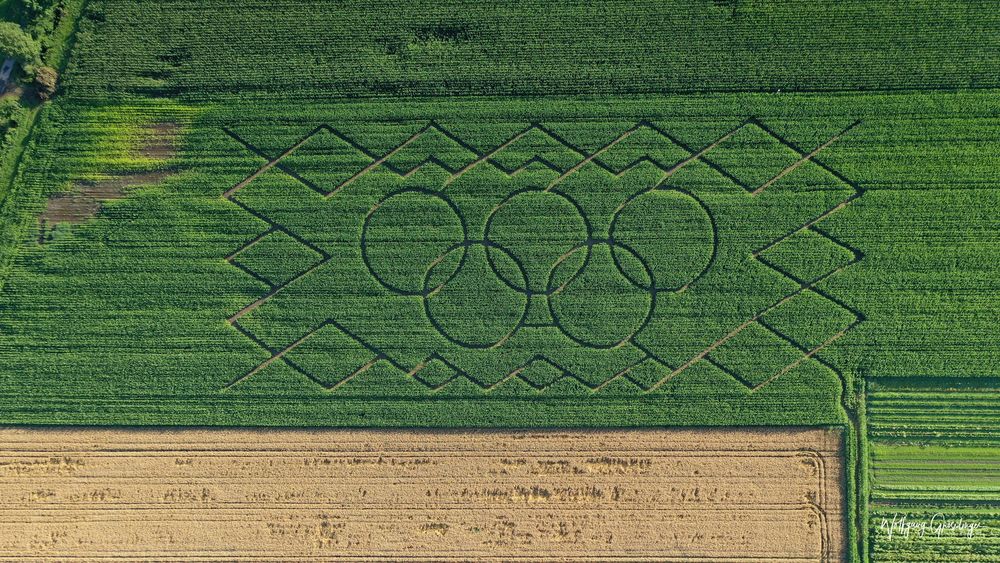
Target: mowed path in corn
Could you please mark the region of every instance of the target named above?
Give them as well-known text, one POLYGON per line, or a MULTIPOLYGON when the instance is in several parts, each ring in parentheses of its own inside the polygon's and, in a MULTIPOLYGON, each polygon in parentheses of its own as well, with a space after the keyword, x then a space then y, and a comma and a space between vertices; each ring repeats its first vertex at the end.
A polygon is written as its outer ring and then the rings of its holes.
POLYGON ((0 428, 0 560, 321 560, 470 560, 841 561, 844 549, 842 436, 839 429, 672 429, 593 431, 440 431, 396 430, 126 429, 0 428))

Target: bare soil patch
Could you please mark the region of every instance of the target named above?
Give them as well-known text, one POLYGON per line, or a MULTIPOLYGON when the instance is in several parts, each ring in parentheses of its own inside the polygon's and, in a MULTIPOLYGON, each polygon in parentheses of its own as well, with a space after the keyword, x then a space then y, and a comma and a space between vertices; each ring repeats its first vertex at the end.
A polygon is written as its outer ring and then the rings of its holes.
POLYGON ((151 158, 165 160, 175 157, 177 153, 177 142, 179 138, 181 130, 179 124, 168 122, 153 124, 148 130, 149 136, 145 144, 139 149, 139 153, 143 156, 151 158))
MULTIPOLYGON (((39 215, 40 232, 39 243, 45 243, 48 239, 48 229, 58 223, 78 224, 93 218, 99 213, 103 202, 125 198, 128 188, 133 186, 158 184, 175 172, 172 170, 164 169, 148 172, 112 175, 103 180, 94 182, 79 182, 69 191, 51 196, 47 202, 45 210, 39 215)), ((159 160, 168 160, 176 156, 180 126, 174 123, 157 123, 148 128, 148 139, 137 151, 143 156, 159 160)))
POLYGON ((144 173, 115 176, 99 182, 80 183, 72 191, 54 195, 48 201, 45 209, 39 217, 40 222, 49 225, 57 223, 81 223, 96 216, 101 207, 101 202, 125 198, 127 188, 132 186, 157 184, 174 172, 164 170, 144 173))
POLYGON ((169 430, 3 429, 0 440, 0 559, 118 559, 262 561, 395 560, 402 558, 430 560, 842 561, 844 542, 842 441, 838 430, 471 431, 239 430, 169 430))

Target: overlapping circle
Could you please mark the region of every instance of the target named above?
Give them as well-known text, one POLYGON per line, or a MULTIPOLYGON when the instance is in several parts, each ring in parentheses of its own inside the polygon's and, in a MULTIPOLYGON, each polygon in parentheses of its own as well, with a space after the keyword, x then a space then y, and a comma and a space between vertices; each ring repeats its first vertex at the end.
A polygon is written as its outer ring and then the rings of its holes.
POLYGON ((568 194, 556 190, 528 189, 514 192, 492 210, 485 222, 482 238, 472 238, 460 208, 444 193, 421 189, 408 189, 389 194, 366 216, 362 231, 362 258, 371 275, 384 287, 400 295, 421 297, 428 321, 448 340, 465 347, 482 349, 499 346, 525 325, 531 307, 545 307, 550 323, 579 345, 608 349, 629 341, 652 317, 659 293, 683 290, 706 272, 716 252, 715 227, 706 205, 690 193, 673 189, 646 190, 633 195, 613 212, 606 236, 597 236, 584 208, 568 194))

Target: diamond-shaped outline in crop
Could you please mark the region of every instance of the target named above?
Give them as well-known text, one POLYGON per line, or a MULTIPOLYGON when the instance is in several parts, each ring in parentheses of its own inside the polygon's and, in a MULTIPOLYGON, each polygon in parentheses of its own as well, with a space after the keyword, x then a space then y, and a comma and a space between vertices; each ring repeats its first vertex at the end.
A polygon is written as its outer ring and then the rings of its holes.
POLYGON ((794 364, 802 358, 801 351, 769 330, 759 322, 754 322, 734 337, 710 353, 706 359, 739 381, 752 390, 759 389, 781 374, 783 370, 794 364))
POLYGON ((537 356, 519 368, 514 372, 518 378, 523 380, 533 387, 540 390, 545 388, 566 375, 566 370, 556 364, 544 356, 537 356))
POLYGON ((862 316, 851 309, 845 307, 816 290, 810 290, 801 294, 782 307, 771 312, 758 321, 772 331, 808 350, 819 347, 833 335, 841 333, 851 328, 862 320, 862 316))
POLYGON ((462 373, 449 363, 439 357, 433 356, 418 366, 409 373, 426 386, 432 389, 439 389, 451 382, 462 373))
POLYGON ((352 141, 328 128, 324 128, 311 135, 291 153, 287 155, 279 166, 284 171, 319 193, 329 193, 342 183, 368 166, 375 160, 367 151, 363 151, 352 141), (334 158, 338 166, 330 166, 329 159, 334 158), (316 161, 321 161, 319 166, 315 166, 316 161))
POLYGON ((362 342, 336 325, 331 323, 324 325, 312 332, 293 349, 284 356, 285 362, 298 371, 327 389, 333 389, 373 366, 382 356, 378 353, 373 351, 362 342))
POLYGON ((803 284, 819 278, 830 272, 847 266, 860 258, 859 253, 819 229, 813 227, 801 231, 787 238, 780 244, 773 246, 758 256, 759 260, 790 278, 803 284))
POLYGON ((269 229, 230 256, 229 261, 272 287, 281 286, 313 267, 323 260, 323 256, 284 232, 273 229, 269 229))
POLYGON ((750 123, 741 128, 718 145, 703 158, 729 173, 730 177, 748 192, 754 192, 800 160, 801 156, 766 130, 755 123, 750 123), (748 158, 748 152, 752 152, 754 156, 748 158))

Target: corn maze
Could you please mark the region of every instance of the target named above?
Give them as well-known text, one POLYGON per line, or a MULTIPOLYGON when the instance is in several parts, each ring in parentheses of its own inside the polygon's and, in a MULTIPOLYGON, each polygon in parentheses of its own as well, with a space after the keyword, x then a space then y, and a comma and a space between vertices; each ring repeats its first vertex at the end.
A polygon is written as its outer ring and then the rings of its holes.
POLYGON ((811 360, 830 370, 816 354, 861 321, 862 315, 816 288, 818 283, 860 260, 862 255, 816 226, 861 194, 848 180, 816 159, 817 155, 857 123, 816 147, 798 148, 752 118, 703 147, 694 148, 650 123, 641 121, 588 154, 540 124, 532 124, 491 149, 476 149, 433 121, 380 156, 326 124, 273 156, 231 130, 225 132, 267 163, 222 195, 269 226, 226 259, 270 288, 266 293, 228 318, 229 323, 272 355, 226 385, 232 388, 279 360, 332 392, 383 361, 436 391, 469 381, 485 391, 526 384, 540 393, 564 383, 598 392, 610 385, 633 385, 648 393, 702 361, 755 391, 811 360), (326 304, 309 305, 314 320, 281 341, 269 319, 283 314, 280 309, 321 295, 326 304), (319 194, 311 217, 299 212, 292 226, 279 220, 293 189, 319 194), (726 290, 760 305, 750 313, 713 311, 707 303, 726 290), (767 166, 747 170, 738 164, 747 153, 767 166), (766 364, 751 362, 750 355, 762 348, 773 358, 766 364), (304 232, 299 226, 326 222, 331 232, 304 232), (766 267, 787 278, 775 283, 759 273, 766 267), (396 341, 402 327, 413 339, 396 341), (677 320, 699 316, 697 326, 677 320), (818 316, 824 326, 804 326, 818 316), (774 213, 787 205, 797 213, 774 213))

